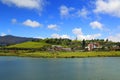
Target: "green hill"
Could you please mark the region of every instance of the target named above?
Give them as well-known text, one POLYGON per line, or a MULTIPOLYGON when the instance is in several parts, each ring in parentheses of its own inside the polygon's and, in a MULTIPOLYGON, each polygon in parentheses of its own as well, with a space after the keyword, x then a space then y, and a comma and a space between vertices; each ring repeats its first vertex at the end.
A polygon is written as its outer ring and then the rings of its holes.
POLYGON ((30 42, 26 42, 14 45, 8 46, 8 48, 39 48, 50 45, 42 41, 40 42, 36 42, 28 41, 30 42))

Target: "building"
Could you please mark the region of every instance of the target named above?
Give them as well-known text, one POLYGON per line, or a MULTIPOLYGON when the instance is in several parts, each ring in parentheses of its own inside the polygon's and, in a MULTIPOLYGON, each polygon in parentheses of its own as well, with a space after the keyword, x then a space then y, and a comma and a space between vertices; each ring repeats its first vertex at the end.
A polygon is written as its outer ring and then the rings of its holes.
POLYGON ((94 43, 90 42, 92 43, 89 43, 87 47, 88 51, 93 51, 95 49, 100 48, 100 44, 95 42, 94 43))
POLYGON ((71 48, 65 48, 59 45, 52 45, 52 50, 57 51, 72 51, 71 48))

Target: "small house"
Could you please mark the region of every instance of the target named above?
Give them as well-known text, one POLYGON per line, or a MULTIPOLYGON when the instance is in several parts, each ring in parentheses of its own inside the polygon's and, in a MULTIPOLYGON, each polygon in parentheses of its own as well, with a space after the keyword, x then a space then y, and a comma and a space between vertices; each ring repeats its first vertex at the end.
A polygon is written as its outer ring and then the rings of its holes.
POLYGON ((52 45, 52 50, 57 51, 72 51, 71 48, 66 48, 62 46, 58 45, 52 45))
POLYGON ((89 52, 90 51, 91 51, 95 49, 100 48, 100 44, 95 42, 94 43, 90 42, 92 43, 89 43, 87 47, 89 52))

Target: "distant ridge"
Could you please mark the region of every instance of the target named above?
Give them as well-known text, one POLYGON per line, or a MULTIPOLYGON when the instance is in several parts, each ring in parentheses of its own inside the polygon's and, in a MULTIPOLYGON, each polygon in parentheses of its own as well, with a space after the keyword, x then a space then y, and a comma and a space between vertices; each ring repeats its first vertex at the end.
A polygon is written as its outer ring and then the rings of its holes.
POLYGON ((0 36, 0 45, 2 46, 9 45, 16 44, 28 41, 37 40, 39 39, 35 38, 32 38, 22 37, 10 35, 5 35, 7 36, 0 36))

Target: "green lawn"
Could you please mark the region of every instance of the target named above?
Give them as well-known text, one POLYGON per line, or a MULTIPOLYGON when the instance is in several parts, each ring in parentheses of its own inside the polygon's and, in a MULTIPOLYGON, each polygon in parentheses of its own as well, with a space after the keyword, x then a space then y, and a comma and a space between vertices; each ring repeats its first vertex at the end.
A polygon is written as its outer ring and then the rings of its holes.
POLYGON ((50 45, 44 42, 34 42, 28 41, 30 42, 26 42, 14 45, 8 46, 8 48, 40 48, 46 45, 50 45))

